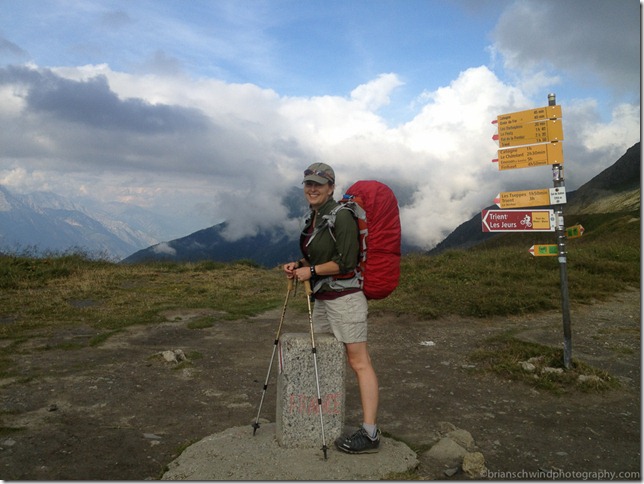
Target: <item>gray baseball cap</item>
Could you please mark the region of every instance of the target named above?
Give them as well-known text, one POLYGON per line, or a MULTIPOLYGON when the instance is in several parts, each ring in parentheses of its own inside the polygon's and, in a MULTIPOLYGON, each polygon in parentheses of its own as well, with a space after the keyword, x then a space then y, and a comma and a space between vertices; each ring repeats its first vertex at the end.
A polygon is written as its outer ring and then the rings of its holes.
POLYGON ((304 172, 304 176, 303 183, 308 181, 312 181, 320 184, 324 184, 328 183, 335 184, 335 177, 334 170, 328 165, 324 163, 312 163, 304 172))

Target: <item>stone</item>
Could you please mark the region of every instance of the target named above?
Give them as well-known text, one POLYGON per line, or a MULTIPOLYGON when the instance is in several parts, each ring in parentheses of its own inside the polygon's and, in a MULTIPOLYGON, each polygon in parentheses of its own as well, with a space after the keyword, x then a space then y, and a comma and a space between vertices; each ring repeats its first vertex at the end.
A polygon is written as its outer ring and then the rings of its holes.
POLYGON ((479 452, 467 452, 463 457, 462 465, 461 465, 463 472, 467 474, 470 478, 474 479, 478 479, 484 477, 487 473, 487 469, 485 465, 485 460, 483 454, 479 452))
POLYGON ((454 467, 452 468, 447 469, 444 471, 444 475, 448 477, 451 477, 458 473, 459 469, 459 467, 454 467))
POLYGON ((464 448, 449 437, 444 437, 440 440, 424 454, 445 467, 452 467, 461 465, 463 457, 467 452, 465 448, 464 448))
POLYGON ((543 373, 558 374, 562 374, 564 370, 561 368, 548 367, 544 367, 542 371, 543 373))
POLYGON ((457 429, 446 434, 446 436, 467 450, 473 450, 474 446, 474 440, 472 436, 468 431, 461 429, 457 429))
POLYGON ((176 350, 168 350, 160 352, 160 354, 166 362, 174 363, 178 363, 182 361, 186 361, 187 358, 182 350, 178 349, 176 350))
POLYGON ((599 377, 595 375, 579 375, 578 378, 578 382, 581 383, 589 382, 592 383, 601 383, 603 380, 599 377))
POLYGON ((444 434, 457 430, 456 426, 449 422, 444 421, 440 421, 439 423, 438 421, 438 431, 444 434))
POLYGON ((279 340, 279 372, 277 381, 276 438, 279 445, 286 448, 295 448, 320 447, 322 440, 321 412, 324 429, 324 437, 327 447, 332 446, 334 440, 341 436, 344 424, 346 357, 344 345, 331 334, 319 334, 315 336, 316 353, 320 399, 319 403, 310 333, 286 333, 279 340))
POLYGON ((362 455, 358 456, 344 453, 331 446, 326 461, 318 448, 287 448, 279 446, 275 440, 276 424, 270 423, 262 426, 255 435, 250 425, 228 429, 222 432, 208 436, 186 448, 176 459, 168 464, 162 480, 185 481, 312 481, 375 481, 387 479, 389 475, 409 473, 419 465, 416 453, 402 442, 382 436, 380 450, 377 454, 362 455))
POLYGON ((519 364, 524 371, 533 372, 536 370, 536 366, 532 363, 527 361, 521 361, 519 364))

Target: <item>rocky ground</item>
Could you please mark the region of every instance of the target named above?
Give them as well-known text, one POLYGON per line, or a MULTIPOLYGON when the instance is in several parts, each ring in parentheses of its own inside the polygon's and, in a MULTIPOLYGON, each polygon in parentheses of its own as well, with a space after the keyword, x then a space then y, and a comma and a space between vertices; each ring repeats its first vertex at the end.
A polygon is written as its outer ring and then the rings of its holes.
MULTIPOLYGON (((1 379, 0 479, 11 480, 136 480, 160 478, 166 466, 190 444, 229 428, 249 425, 254 421, 279 319, 280 309, 246 321, 217 321, 209 328, 189 329, 189 322, 208 312, 179 307, 175 312, 159 315, 159 324, 130 328, 95 347, 85 345, 97 331, 81 325, 3 349, 17 365, 20 376, 1 379), (166 361, 161 352, 181 349, 188 361, 166 361)), ((420 450, 418 474, 422 479, 445 478, 444 469, 438 468, 424 450, 437 441, 447 422, 470 433, 490 472, 489 477, 497 479, 546 478, 578 479, 609 477, 639 479, 641 456, 640 384, 641 378, 640 291, 624 291, 606 302, 571 308, 573 357, 610 373, 620 382, 620 387, 604 392, 553 394, 485 372, 469 357, 488 337, 513 328, 522 339, 561 348, 563 338, 561 313, 555 311, 531 316, 480 320, 451 317, 430 322, 375 313, 370 320, 370 348, 381 386, 380 426, 388 435, 420 450)), ((347 420, 357 423, 361 417, 354 377, 350 376, 347 383, 347 420)), ((284 332, 308 331, 306 316, 287 314, 284 332)), ((271 421, 275 413, 274 385, 269 387, 262 414, 271 421)))

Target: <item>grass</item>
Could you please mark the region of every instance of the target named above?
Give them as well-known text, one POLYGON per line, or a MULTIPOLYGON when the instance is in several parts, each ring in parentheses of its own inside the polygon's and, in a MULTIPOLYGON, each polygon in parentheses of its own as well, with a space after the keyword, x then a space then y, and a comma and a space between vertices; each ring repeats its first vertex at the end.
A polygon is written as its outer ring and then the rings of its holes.
POLYGON ((564 371, 560 349, 519 340, 514 335, 512 330, 508 332, 486 339, 476 351, 472 353, 471 359, 482 364, 484 369, 514 381, 519 381, 539 389, 558 394, 566 393, 571 391, 594 392, 602 392, 619 386, 618 382, 605 371, 599 370, 573 358, 570 370, 564 371))
MULTIPOLYGON (((217 264, 209 263, 126 265, 68 257, 40 259, 31 259, 0 255, 0 284, 5 288, 0 295, 0 321, 7 320, 8 324, 0 324, 0 338, 17 338, 33 336, 51 329, 74 325, 86 325, 96 329, 99 334, 91 341, 94 346, 116 332, 131 325, 158 322, 160 311, 182 307, 215 309, 224 312, 224 319, 233 320, 255 315, 276 306, 281 298, 276 288, 284 281, 278 271, 263 270, 246 264, 217 264), (84 301, 80 306, 76 301, 84 301)), ((197 324, 208 325, 207 320, 197 324)))
MULTIPOLYGON (((431 319, 450 314, 468 317, 486 317, 524 314, 561 308, 560 266, 557 257, 532 257, 528 251, 531 245, 542 243, 554 243, 554 234, 535 234, 503 234, 470 250, 450 250, 431 257, 419 254, 402 258, 400 285, 388 299, 370 302, 370 311, 384 310, 431 319)), ((585 304, 604 300, 611 295, 629 287, 640 288, 640 228, 638 211, 634 213, 576 217, 574 223, 582 223, 586 234, 581 238, 568 240, 566 269, 571 303, 585 304)))
MULTIPOLYGON (((182 307, 205 308, 222 312, 224 319, 231 320, 248 317, 283 304, 286 283, 279 269, 264 269, 246 261, 228 264, 209 261, 198 263, 166 263, 127 265, 87 258, 80 254, 65 254, 58 257, 37 258, 17 255, 0 255, 0 324, 0 338, 16 339, 67 325, 88 325, 98 330, 92 344, 96 345, 117 331, 135 324, 147 324, 157 321, 161 311, 182 307)), ((436 256, 413 254, 402 257, 400 285, 389 298, 370 302, 370 310, 409 314, 429 319, 450 315, 469 317, 486 317, 523 314, 561 308, 560 267, 556 257, 532 257, 526 249, 538 241, 533 235, 511 234, 489 241, 474 249, 448 251, 436 256)), ((640 223, 629 222, 635 214, 616 215, 587 216, 577 223, 583 223, 587 233, 581 238, 568 241, 567 277, 571 304, 584 304, 603 300, 611 294, 640 284, 640 223)), ((215 322, 213 317, 191 322, 193 329, 205 328, 215 322)))
MULTIPOLYGON (((286 282, 280 268, 267 269, 245 260, 234 263, 203 262, 195 263, 160 263, 128 265, 88 258, 81 253, 67 253, 39 258, 23 254, 0 254, 0 340, 8 340, 5 345, 18 352, 22 342, 68 327, 89 327, 95 334, 85 342, 63 343, 62 349, 76 349, 81 345, 98 346, 115 334, 130 326, 157 323, 162 311, 180 308, 205 308, 219 312, 222 316, 209 316, 190 322, 190 328, 197 330, 209 327, 217 321, 233 321, 249 317, 282 306, 286 292, 286 282)), ((554 234, 502 234, 470 250, 451 250, 436 256, 413 254, 402 257, 400 285, 389 298, 369 303, 371 313, 380 311, 429 319, 450 315, 469 317, 487 317, 525 314, 561 308, 560 267, 556 257, 532 257, 527 248, 536 243, 552 243, 554 234)), ((574 218, 571 224, 582 223, 585 228, 585 236, 568 241, 567 271, 571 306, 604 300, 612 294, 626 289, 640 287, 640 233, 639 212, 619 214, 586 215, 574 218)), ((298 294, 288 305, 291 310, 307 311, 305 299, 298 294)), ((6 375, 11 366, 11 358, 0 356, 0 375, 6 375)))

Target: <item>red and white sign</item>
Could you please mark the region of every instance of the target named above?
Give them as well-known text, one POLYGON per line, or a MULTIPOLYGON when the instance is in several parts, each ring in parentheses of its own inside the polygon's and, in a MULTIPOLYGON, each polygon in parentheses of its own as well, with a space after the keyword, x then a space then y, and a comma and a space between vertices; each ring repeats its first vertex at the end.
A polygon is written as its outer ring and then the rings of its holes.
POLYGON ((554 210, 482 210, 482 232, 551 232, 555 231, 555 217, 554 210))

